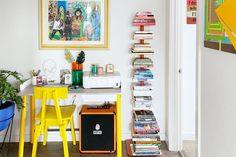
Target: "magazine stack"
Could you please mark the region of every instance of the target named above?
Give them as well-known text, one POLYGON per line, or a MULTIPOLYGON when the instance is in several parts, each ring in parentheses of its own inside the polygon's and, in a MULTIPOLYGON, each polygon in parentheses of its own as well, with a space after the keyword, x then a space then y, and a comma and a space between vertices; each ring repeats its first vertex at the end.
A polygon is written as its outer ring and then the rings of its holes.
POLYGON ((150 156, 161 155, 160 146, 161 144, 160 137, 158 134, 160 130, 155 117, 152 111, 150 110, 134 110, 133 113, 134 133, 132 136, 132 143, 133 141, 132 147, 133 145, 132 152, 137 156, 150 156))

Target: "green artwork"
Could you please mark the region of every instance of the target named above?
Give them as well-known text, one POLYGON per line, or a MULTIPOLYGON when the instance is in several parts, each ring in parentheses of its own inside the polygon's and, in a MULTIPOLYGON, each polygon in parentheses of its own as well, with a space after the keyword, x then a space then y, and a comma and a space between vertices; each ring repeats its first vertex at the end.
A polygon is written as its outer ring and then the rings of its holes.
POLYGON ((227 52, 236 53, 236 52, 227 34, 226 34, 222 24, 221 23, 215 11, 217 8, 223 4, 225 0, 206 0, 205 17, 205 37, 204 46, 210 48, 218 50, 227 52))

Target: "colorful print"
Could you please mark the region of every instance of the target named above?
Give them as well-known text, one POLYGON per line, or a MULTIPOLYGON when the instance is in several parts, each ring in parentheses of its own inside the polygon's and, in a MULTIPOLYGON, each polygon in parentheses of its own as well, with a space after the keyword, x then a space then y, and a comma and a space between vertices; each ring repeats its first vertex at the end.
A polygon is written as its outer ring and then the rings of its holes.
POLYGON ((101 41, 101 1, 91 1, 69 0, 50 0, 48 7, 48 26, 49 32, 48 36, 49 40, 54 41, 101 41))

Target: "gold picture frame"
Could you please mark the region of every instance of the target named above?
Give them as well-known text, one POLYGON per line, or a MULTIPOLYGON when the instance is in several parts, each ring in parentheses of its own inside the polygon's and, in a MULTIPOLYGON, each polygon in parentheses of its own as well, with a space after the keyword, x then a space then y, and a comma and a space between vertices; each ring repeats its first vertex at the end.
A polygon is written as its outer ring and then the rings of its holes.
POLYGON ((101 48, 105 49, 108 48, 108 0, 39 0, 40 5, 39 9, 40 19, 40 49, 73 49, 84 48, 88 49, 93 48, 97 49, 101 48))

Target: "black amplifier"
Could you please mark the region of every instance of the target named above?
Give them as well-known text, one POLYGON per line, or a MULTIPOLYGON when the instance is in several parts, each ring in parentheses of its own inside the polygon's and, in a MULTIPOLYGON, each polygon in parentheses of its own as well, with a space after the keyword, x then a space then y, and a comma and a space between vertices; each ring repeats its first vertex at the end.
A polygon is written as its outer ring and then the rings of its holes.
POLYGON ((109 107, 104 108, 98 107, 91 107, 87 105, 84 105, 81 110, 80 115, 80 143, 79 148, 82 153, 110 153, 115 152, 116 148, 116 109, 114 105, 112 105, 109 107))

